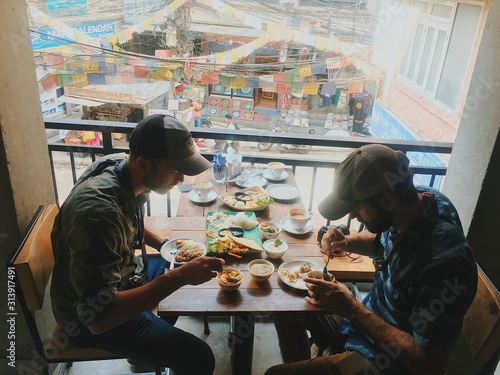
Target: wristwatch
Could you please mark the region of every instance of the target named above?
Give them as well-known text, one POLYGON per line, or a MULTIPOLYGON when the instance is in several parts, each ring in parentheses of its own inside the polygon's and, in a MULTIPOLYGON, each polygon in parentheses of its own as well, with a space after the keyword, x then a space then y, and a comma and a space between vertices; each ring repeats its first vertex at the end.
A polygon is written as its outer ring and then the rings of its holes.
POLYGON ((161 249, 164 244, 170 240, 168 238, 164 238, 162 241, 161 245, 157 248, 157 249, 159 253, 161 249))

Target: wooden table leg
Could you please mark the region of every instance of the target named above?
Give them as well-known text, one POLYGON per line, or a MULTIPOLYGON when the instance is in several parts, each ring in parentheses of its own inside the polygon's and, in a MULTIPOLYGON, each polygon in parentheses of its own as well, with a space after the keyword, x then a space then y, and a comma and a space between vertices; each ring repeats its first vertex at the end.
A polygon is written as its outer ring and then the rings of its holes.
POLYGON ((252 375, 253 346, 254 342, 254 336, 255 318, 254 314, 246 314, 244 315, 235 316, 233 342, 232 365, 232 375, 252 375))

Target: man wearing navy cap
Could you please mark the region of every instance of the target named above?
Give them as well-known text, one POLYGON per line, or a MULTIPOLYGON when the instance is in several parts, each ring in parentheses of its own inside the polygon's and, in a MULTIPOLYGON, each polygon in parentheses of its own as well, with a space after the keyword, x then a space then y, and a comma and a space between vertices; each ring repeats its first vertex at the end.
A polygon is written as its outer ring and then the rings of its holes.
POLYGON ((210 163, 197 152, 188 129, 172 116, 152 115, 139 122, 130 137, 130 155, 108 155, 105 160, 96 161, 80 177, 57 215, 51 237, 55 258, 55 264, 51 287, 52 308, 57 322, 67 334, 80 345, 99 348, 151 364, 172 369, 177 374, 213 374, 215 363, 213 353, 206 343, 192 335, 173 326, 150 311, 162 300, 182 286, 201 284, 213 278, 222 267, 223 259, 202 257, 197 258, 165 274, 165 263, 155 271, 134 254, 140 248, 145 259, 145 244, 159 249, 165 240, 143 226, 143 206, 152 191, 165 194, 183 180, 185 175, 197 175, 209 167, 210 163))

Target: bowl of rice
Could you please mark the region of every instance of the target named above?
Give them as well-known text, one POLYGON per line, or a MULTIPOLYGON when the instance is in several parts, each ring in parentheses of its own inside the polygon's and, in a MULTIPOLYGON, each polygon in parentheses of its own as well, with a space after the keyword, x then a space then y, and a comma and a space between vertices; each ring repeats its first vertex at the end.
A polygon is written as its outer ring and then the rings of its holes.
POLYGON ((172 260, 172 250, 177 250, 174 256, 174 264, 178 264, 178 265, 186 263, 198 257, 207 255, 207 249, 206 245, 202 242, 196 239, 188 237, 177 237, 179 238, 174 238, 164 243, 160 249, 160 253, 163 258, 169 262, 173 261, 172 260))

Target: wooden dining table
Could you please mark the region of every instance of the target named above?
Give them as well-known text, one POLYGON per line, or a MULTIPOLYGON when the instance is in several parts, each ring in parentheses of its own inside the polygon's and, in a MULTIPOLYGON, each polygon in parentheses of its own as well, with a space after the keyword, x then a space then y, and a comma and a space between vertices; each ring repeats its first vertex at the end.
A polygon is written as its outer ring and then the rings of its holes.
MULTIPOLYGON (((326 257, 321 251, 316 239, 318 227, 309 232, 299 235, 282 230, 279 238, 288 244, 288 250, 281 259, 269 259, 275 266, 276 270, 268 281, 260 282, 253 280, 247 268, 249 261, 258 258, 267 258, 265 253, 244 254, 241 259, 223 255, 225 266, 240 269, 244 275, 243 282, 236 291, 228 292, 222 290, 215 278, 201 285, 187 285, 179 289, 159 303, 158 312, 160 316, 176 315, 197 316, 233 316, 234 328, 232 344, 232 373, 240 375, 251 374, 254 338, 255 319, 260 316, 283 313, 314 314, 325 312, 308 304, 304 298, 306 291, 292 288, 286 284, 279 278, 277 270, 281 263, 294 259, 309 260, 324 266, 326 257)), ((187 194, 182 192, 176 218, 147 217, 144 222, 148 228, 167 238, 188 237, 197 239, 206 243, 207 217, 208 212, 229 212, 234 211, 219 199, 203 204, 195 203, 189 199, 187 194)), ((361 257, 355 260, 348 257, 332 258, 328 268, 339 281, 368 281, 373 279, 374 269, 369 257, 361 257)), ((279 221, 287 215, 290 208, 304 208, 303 201, 299 197, 292 200, 275 201, 263 210, 255 212, 257 221, 279 221)), ((219 194, 235 192, 243 189, 233 183, 213 184, 213 189, 219 194)), ((211 174, 209 171, 195 177, 186 177, 187 184, 202 180, 211 181, 211 174)), ((278 182, 296 186, 295 178, 291 170, 287 170, 288 175, 286 179, 278 182)))

